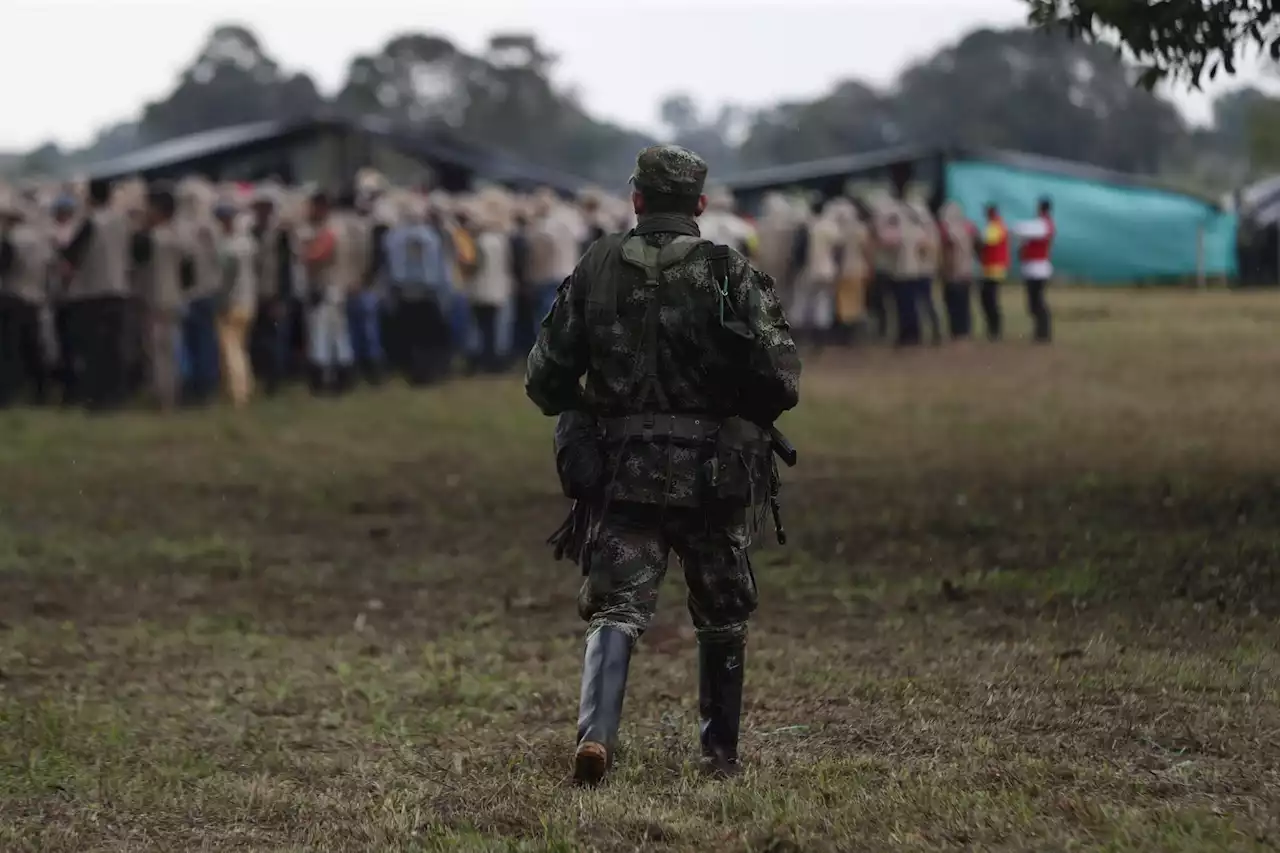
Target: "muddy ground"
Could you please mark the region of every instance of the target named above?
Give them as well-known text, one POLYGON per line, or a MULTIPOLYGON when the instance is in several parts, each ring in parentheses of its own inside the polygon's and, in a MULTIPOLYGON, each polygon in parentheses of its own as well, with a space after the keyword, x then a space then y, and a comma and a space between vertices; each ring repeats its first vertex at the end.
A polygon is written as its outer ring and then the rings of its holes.
POLYGON ((0 416, 0 851, 690 850, 1274 850, 1280 839, 1280 301, 1272 295, 1058 292, 1055 345, 1011 341, 897 353, 873 348, 808 360, 801 407, 782 424, 802 453, 783 493, 790 546, 765 546, 754 559, 763 600, 749 651, 744 777, 725 785, 696 773, 694 647, 675 570, 633 666, 619 767, 607 788, 583 793, 567 785, 581 649, 576 567, 552 562, 543 541, 566 511, 550 469, 550 428, 511 379, 470 381, 420 393, 396 386, 327 402, 297 394, 247 410, 104 417, 22 410, 0 416))

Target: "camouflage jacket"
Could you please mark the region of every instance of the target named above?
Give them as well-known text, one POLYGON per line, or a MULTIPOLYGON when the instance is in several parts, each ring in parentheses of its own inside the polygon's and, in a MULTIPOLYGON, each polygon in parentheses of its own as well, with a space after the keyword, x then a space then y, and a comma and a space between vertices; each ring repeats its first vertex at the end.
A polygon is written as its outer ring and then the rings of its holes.
MULTIPOLYGON (((731 250, 728 265, 728 290, 723 300, 711 272, 711 242, 701 244, 662 274, 656 293, 660 302, 656 372, 661 402, 640 399, 645 377, 645 323, 648 305, 644 273, 622 260, 622 243, 635 234, 653 246, 665 246, 681 235, 700 237, 696 220, 686 216, 652 215, 643 217, 633 232, 605 236, 592 245, 560 288, 527 361, 526 393, 547 416, 580 409, 604 419, 642 413, 701 414, 717 418, 738 416, 766 426, 798 403, 800 361, 771 277, 753 268, 741 254, 731 250), (602 313, 590 294, 611 276, 612 306, 602 313), (748 332, 747 337, 726 331, 723 320, 737 320, 748 332)), ((688 480, 691 475, 678 473, 688 460, 671 458, 667 454, 684 455, 681 449, 653 447, 647 452, 640 448, 623 460, 609 459, 634 477, 652 473, 657 487, 667 469, 674 480, 688 480)), ((685 493, 693 483, 668 483, 665 490, 685 493)))

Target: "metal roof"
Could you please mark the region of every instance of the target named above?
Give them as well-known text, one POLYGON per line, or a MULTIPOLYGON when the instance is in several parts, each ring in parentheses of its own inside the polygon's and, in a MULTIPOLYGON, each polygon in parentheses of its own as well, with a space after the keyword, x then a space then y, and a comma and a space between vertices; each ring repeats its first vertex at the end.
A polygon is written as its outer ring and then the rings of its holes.
POLYGON ((502 151, 462 140, 441 127, 423 130, 400 127, 387 120, 373 117, 350 120, 332 117, 317 116, 304 119, 263 121, 225 127, 168 140, 93 166, 88 170, 91 177, 112 179, 171 170, 179 167, 286 141, 292 138, 327 131, 351 132, 382 141, 408 156, 424 161, 458 168, 494 182, 527 187, 546 185, 566 194, 576 192, 588 183, 583 179, 533 164, 502 151))
POLYGON ((276 120, 269 120, 225 127, 183 136, 147 146, 124 155, 92 166, 88 171, 93 178, 116 178, 154 171, 187 162, 193 162, 236 150, 277 138, 293 129, 293 123, 276 120))
POLYGON ((881 170, 900 163, 915 162, 941 153, 941 148, 925 146, 902 146, 859 154, 847 155, 764 168, 740 174, 718 182, 735 193, 750 192, 788 186, 819 182, 881 170))
POLYGON ((899 146, 860 154, 828 158, 756 170, 735 176, 722 183, 738 195, 785 187, 809 185, 876 172, 898 164, 921 162, 936 158, 989 162, 1017 169, 1041 172, 1093 182, 1146 188, 1194 198, 1216 208, 1221 208, 1220 200, 1205 195, 1188 191, 1146 176, 1127 174, 1089 164, 1038 155, 987 147, 944 145, 899 146))

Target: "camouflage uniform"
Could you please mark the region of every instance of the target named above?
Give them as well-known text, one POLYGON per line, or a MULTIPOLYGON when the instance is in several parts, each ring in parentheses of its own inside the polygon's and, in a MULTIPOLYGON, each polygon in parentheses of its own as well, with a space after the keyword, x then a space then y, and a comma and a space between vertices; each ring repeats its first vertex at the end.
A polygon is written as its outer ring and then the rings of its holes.
MULTIPOLYGON (((594 501, 582 562, 587 577, 580 598, 580 614, 589 622, 576 768, 581 781, 598 781, 611 760, 631 647, 650 622, 671 549, 681 558, 689 593, 688 606, 698 634, 702 672, 703 747, 721 769, 735 766, 747 621, 758 601, 748 556, 749 507, 707 498, 705 481, 710 443, 740 424, 768 425, 797 403, 800 366, 792 337, 770 277, 753 268, 742 255, 701 240, 695 216, 644 212, 634 230, 598 239, 560 287, 527 362, 526 391, 546 415, 588 412, 598 420, 606 479, 594 501), (636 264, 637 255, 666 260, 649 272, 636 264), (714 281, 712 256, 722 257, 727 280, 714 281)), ((698 155, 673 145, 642 150, 632 180, 641 195, 700 196, 707 169, 698 155)))

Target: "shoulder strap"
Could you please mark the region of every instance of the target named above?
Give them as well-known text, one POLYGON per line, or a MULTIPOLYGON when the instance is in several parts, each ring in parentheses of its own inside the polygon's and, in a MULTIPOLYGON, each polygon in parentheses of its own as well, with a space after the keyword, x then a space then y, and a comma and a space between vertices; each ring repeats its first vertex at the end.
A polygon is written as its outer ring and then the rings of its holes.
MULTIPOLYGON (((621 253, 623 262, 644 271, 646 308, 641 351, 638 355, 634 373, 642 375, 638 396, 642 405, 656 402, 659 412, 667 409, 666 395, 658 379, 658 332, 660 324, 661 296, 659 290, 662 271, 684 260, 696 248, 707 241, 687 235, 676 236, 670 243, 661 247, 653 246, 641 236, 632 233, 622 242, 621 253)), ((617 293, 609 276, 605 276, 610 292, 597 298, 608 301, 607 308, 615 317, 617 293)), ((594 285, 589 300, 597 297, 595 292, 604 281, 594 285)))

